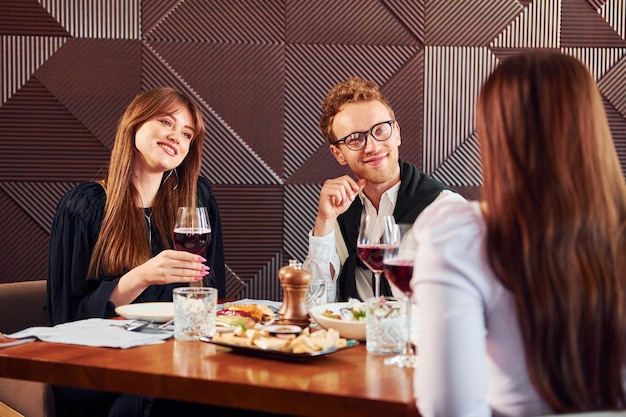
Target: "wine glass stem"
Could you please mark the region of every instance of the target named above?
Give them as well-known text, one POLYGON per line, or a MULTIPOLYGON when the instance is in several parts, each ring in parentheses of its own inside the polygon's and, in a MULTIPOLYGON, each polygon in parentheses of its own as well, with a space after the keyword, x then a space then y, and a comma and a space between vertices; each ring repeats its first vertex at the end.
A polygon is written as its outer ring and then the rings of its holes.
POLYGON ((406 355, 413 355, 413 349, 411 341, 411 312, 412 314, 411 305, 411 299, 409 295, 405 295, 406 309, 406 333, 407 337, 405 346, 403 354, 406 355))
POLYGON ((381 273, 376 273, 375 271, 374 275, 375 279, 374 290, 374 296, 377 298, 381 297, 380 296, 380 281, 381 273))

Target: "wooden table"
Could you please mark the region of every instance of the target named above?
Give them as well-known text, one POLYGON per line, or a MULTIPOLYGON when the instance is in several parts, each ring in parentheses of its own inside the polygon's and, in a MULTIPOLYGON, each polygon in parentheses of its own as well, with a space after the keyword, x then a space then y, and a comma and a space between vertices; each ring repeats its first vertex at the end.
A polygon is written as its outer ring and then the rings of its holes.
POLYGON ((151 396, 250 410, 279 413, 295 416, 316 416, 325 417, 350 414, 357 416, 416 416, 417 412, 412 392, 412 370, 383 365, 384 356, 368 353, 363 344, 302 363, 294 363, 234 354, 227 349, 203 342, 182 342, 171 339, 164 343, 122 350, 49 343, 39 341, 0 349, 0 376, 93 389, 151 396))

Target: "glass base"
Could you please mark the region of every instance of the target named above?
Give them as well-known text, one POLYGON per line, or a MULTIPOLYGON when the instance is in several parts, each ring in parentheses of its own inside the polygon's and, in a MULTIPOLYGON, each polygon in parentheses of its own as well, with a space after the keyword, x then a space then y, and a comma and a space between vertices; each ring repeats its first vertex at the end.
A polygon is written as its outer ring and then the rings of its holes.
POLYGON ((418 360, 418 356, 413 354, 401 354, 403 355, 398 355, 385 359, 384 362, 385 365, 394 365, 403 368, 416 368, 418 360))

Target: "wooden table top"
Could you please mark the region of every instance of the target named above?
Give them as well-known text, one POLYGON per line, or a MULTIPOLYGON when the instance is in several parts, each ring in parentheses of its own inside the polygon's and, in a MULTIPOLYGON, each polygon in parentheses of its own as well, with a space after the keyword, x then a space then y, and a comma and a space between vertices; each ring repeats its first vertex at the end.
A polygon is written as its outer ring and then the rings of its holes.
POLYGON ((350 414, 361 416, 413 416, 418 415, 412 393, 412 370, 383 365, 384 355, 367 353, 365 343, 304 362, 289 362, 235 354, 224 348, 200 341, 184 342, 171 339, 164 343, 128 349, 99 348, 42 342, 38 341, 0 349, 0 376, 93 389, 151 396, 251 410, 286 414, 296 416, 329 416, 350 414))

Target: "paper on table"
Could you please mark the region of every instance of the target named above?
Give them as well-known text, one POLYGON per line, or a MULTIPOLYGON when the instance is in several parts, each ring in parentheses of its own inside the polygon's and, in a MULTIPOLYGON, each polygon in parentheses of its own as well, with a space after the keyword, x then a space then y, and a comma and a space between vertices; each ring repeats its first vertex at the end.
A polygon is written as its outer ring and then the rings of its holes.
POLYGON ((141 331, 129 331, 122 329, 122 325, 133 322, 133 320, 115 320, 95 318, 59 324, 53 327, 32 327, 6 336, 10 338, 20 339, 30 337, 34 337, 40 340, 47 342, 99 347, 127 348, 158 343, 172 337, 172 332, 166 331, 152 331, 148 329, 141 331))

